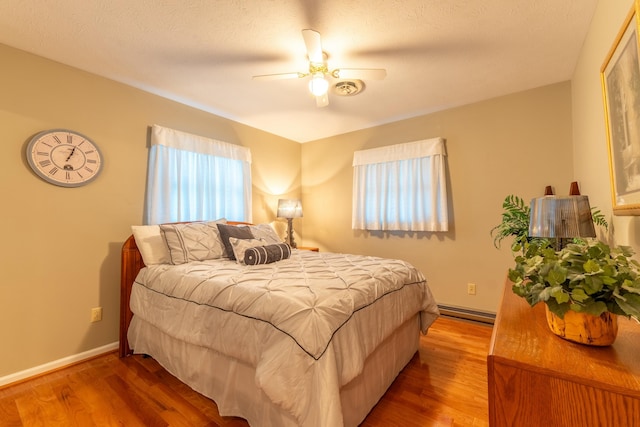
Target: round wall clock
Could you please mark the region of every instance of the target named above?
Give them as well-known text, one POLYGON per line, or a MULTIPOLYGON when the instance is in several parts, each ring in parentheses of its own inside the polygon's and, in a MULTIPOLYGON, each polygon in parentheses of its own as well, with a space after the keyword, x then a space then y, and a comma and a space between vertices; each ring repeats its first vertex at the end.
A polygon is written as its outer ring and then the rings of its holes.
POLYGON ((64 129, 54 129, 40 132, 31 139, 27 146, 26 156, 29 164, 36 174, 46 181, 55 185, 66 187, 78 187, 93 181, 101 172, 103 164, 101 152, 95 143, 87 137, 77 132, 64 129))

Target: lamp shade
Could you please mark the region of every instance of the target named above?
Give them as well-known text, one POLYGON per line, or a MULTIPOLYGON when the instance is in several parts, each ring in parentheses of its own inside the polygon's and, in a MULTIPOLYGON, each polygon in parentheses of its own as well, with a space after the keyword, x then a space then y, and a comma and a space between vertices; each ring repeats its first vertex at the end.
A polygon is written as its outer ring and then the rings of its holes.
POLYGON ((302 205, 300 199, 279 199, 278 202, 277 217, 286 218, 297 218, 303 216, 302 209, 302 205))
POLYGON ((591 213, 588 197, 583 195, 576 196, 546 196, 532 199, 530 206, 530 214, 529 235, 533 237, 558 238, 591 237, 596 237, 595 229, 591 213))

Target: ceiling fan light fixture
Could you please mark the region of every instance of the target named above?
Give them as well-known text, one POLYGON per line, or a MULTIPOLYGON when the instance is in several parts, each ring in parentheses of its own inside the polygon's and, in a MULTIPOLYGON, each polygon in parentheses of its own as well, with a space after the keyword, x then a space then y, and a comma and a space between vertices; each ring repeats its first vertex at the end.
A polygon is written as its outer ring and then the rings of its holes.
POLYGON ((310 77, 308 84, 309 91, 315 98, 317 108, 329 105, 328 92, 330 88, 334 94, 341 96, 353 96, 361 92, 365 88, 362 79, 383 80, 386 76, 386 69, 360 68, 341 68, 329 70, 327 62, 328 56, 322 49, 320 34, 316 31, 311 29, 303 29, 302 33, 309 63, 308 72, 293 72, 252 76, 256 80, 268 80, 302 78, 310 77), (336 85, 335 80, 339 80, 336 85))
POLYGON ((329 86, 329 82, 325 78, 324 74, 320 72, 314 73, 309 83, 309 89, 311 93, 315 96, 321 96, 327 93, 329 86))

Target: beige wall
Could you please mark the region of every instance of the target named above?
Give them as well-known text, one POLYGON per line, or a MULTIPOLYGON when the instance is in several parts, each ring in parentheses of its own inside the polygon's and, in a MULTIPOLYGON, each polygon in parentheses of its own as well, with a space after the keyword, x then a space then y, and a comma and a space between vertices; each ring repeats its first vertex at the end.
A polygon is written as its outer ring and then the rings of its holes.
POLYGON ((607 144, 600 72, 601 67, 633 3, 633 0, 600 0, 592 21, 589 33, 586 38, 572 82, 573 125, 574 141, 573 155, 576 179, 581 182, 582 193, 589 195, 591 204, 600 207, 610 220, 616 244, 630 245, 640 252, 640 218, 628 216, 612 216, 612 194, 610 185, 607 144))
POLYGON ((511 257, 507 244, 501 251, 494 248, 489 230, 501 221, 502 201, 510 193, 528 199, 542 194, 547 184, 567 193, 573 175, 570 83, 565 82, 433 114, 304 144, 302 148, 302 182, 304 211, 303 228, 304 244, 318 246, 327 251, 359 253, 405 259, 424 271, 439 303, 495 312, 511 257), (449 186, 450 231, 445 233, 371 233, 351 230, 352 166, 353 152, 362 149, 423 139, 441 136, 446 139, 449 186), (468 282, 477 284, 477 295, 467 296, 468 282))
POLYGON ((0 286, 0 377, 115 342, 118 338, 120 248, 132 225, 142 222, 147 156, 147 129, 153 123, 246 146, 251 149, 253 157, 253 221, 269 222, 275 219, 274 211, 278 196, 283 193, 300 194, 300 145, 264 132, 38 57, 0 45, 0 138, 3 154, 0 158, 1 217, 3 226, 1 251, 2 277, 0 286), (46 183, 32 173, 26 161, 24 151, 29 138, 38 132, 49 128, 69 128, 88 135, 101 147, 105 162, 104 171, 95 182, 80 188, 62 188, 46 183), (103 322, 90 324, 90 308, 103 306, 103 322))

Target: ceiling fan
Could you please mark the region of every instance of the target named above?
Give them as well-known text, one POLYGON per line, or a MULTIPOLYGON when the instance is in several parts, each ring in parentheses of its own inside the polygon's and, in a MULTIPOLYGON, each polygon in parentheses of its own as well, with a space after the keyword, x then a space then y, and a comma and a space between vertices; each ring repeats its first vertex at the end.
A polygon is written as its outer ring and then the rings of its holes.
POLYGON ((302 33, 309 61, 309 68, 307 72, 295 72, 274 74, 260 75, 252 76, 256 80, 270 80, 283 79, 304 78, 311 76, 309 83, 309 90, 315 97, 317 107, 323 107, 328 105, 328 96, 329 82, 328 78, 341 79, 374 79, 381 80, 386 77, 386 69, 340 68, 329 70, 327 62, 327 54, 323 52, 321 42, 320 34, 316 31, 309 29, 303 29, 302 33))

